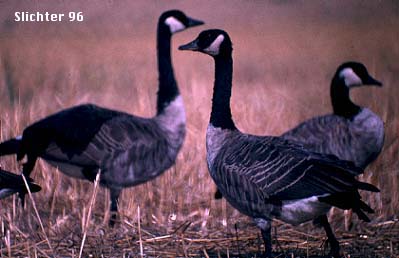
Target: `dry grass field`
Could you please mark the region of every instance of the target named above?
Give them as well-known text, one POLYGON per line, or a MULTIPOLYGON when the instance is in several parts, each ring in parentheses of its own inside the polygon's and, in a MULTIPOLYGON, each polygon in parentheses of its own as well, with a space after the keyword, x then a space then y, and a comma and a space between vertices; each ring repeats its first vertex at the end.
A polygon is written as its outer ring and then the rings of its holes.
MULTIPOLYGON (((384 83, 384 88, 363 88, 352 91, 352 98, 381 116, 385 123, 386 135, 383 152, 364 174, 363 179, 380 187, 381 193, 365 197, 376 211, 369 224, 359 222, 354 218, 355 226, 348 232, 344 232, 342 212, 333 212, 331 218, 346 257, 399 257, 399 162, 398 158, 399 140, 399 3, 395 1, 226 1, 207 0, 203 1, 99 1, 32 1, 0 0, 0 125, 1 141, 20 134, 25 127, 38 119, 67 107, 88 102, 148 117, 155 113, 157 82, 155 45, 156 25, 159 14, 168 9, 179 8, 191 16, 205 21, 206 25, 179 33, 173 39, 173 59, 176 77, 186 104, 188 132, 184 146, 174 167, 152 182, 124 190, 120 199, 121 222, 113 229, 106 227, 109 215, 108 192, 100 187, 95 195, 92 183, 68 178, 43 162, 38 162, 32 176, 44 189, 27 200, 25 211, 21 209, 16 195, 0 201, 0 257, 78 257, 84 233, 87 233, 81 257, 232 257, 238 255, 250 258, 263 249, 258 231, 247 217, 241 215, 224 201, 212 200, 215 187, 208 173, 205 160, 205 131, 209 118, 214 71, 212 59, 203 55, 177 51, 177 46, 192 40, 204 28, 222 28, 229 32, 234 44, 234 76, 232 102, 232 112, 238 127, 245 132, 263 135, 278 135, 305 119, 330 112, 329 84, 337 66, 347 60, 363 61, 373 76, 384 83), (83 12, 84 22, 21 23, 13 21, 15 11, 83 12), (41 228, 33 203, 43 224, 41 228), (95 201, 90 210, 91 198, 95 201)), ((323 255, 325 234, 309 224, 294 228, 277 222, 275 230, 279 245, 273 245, 285 257, 323 255)), ((22 169, 13 157, 1 157, 1 168, 18 173, 22 169)))

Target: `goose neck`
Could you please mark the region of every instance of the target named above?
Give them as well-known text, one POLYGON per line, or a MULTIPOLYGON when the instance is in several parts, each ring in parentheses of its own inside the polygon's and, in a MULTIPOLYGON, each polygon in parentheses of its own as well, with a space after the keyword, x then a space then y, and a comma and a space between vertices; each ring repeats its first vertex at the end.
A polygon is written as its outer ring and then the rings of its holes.
POLYGON ((351 119, 357 115, 361 110, 359 106, 355 104, 351 101, 350 96, 349 89, 342 78, 337 78, 335 77, 332 82, 330 91, 333 110, 334 114, 344 117, 348 119, 351 119))
POLYGON ((215 78, 213 95, 212 102, 212 109, 211 113, 210 122, 214 127, 218 128, 234 130, 236 129, 235 125, 232 119, 230 103, 232 84, 233 61, 231 54, 226 56, 215 56, 215 78))
POLYGON ((172 65, 171 54, 171 39, 172 35, 168 26, 160 22, 158 25, 157 40, 157 51, 159 80, 159 84, 157 104, 157 114, 162 113, 166 106, 172 101, 179 95, 178 87, 175 79, 172 65))

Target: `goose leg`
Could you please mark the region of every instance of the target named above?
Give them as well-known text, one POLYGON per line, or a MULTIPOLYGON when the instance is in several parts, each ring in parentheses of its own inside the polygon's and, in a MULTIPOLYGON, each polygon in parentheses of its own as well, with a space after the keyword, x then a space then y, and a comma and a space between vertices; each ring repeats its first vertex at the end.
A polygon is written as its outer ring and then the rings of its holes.
POLYGON ((24 209, 25 205, 24 207, 25 201, 25 197, 26 193, 21 191, 21 192, 18 193, 18 196, 20 200, 22 208, 24 209))
POLYGON ((25 177, 29 177, 31 173, 34 168, 37 158, 36 156, 31 156, 29 155, 28 154, 26 163, 23 164, 23 173, 25 177))
POLYGON ((261 230, 262 240, 263 238, 265 249, 265 258, 269 258, 272 257, 272 247, 271 228, 271 221, 263 219, 258 219, 256 218, 254 219, 257 225, 261 230))
POLYGON ((114 226, 116 221, 118 209, 118 199, 121 192, 121 190, 119 189, 110 189, 110 193, 111 207, 110 206, 111 215, 109 223, 109 226, 112 227, 114 226))
POLYGON ((318 225, 323 227, 325 231, 327 236, 327 240, 330 245, 330 249, 329 256, 336 258, 338 258, 340 257, 339 252, 340 254, 340 248, 339 243, 334 234, 329 223, 326 215, 322 215, 314 220, 314 224, 318 225))

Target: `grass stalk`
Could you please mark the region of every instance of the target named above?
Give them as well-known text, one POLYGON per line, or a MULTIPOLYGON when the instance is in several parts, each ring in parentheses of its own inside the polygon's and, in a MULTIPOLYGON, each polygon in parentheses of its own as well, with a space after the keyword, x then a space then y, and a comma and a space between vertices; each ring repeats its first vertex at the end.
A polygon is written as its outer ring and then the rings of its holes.
POLYGON ((42 231, 44 235, 46 241, 52 253, 54 254, 54 251, 52 247, 49 239, 46 232, 42 222, 41 218, 37 209, 36 204, 34 200, 31 192, 27 181, 26 178, 23 173, 21 175, 22 177, 26 188, 29 196, 31 200, 35 213, 40 225, 42 231))
POLYGON ((79 255, 78 257, 81 258, 82 256, 84 246, 87 234, 87 232, 90 221, 92 210, 95 203, 95 201, 98 189, 101 170, 99 170, 96 177, 94 184, 94 187, 90 202, 89 208, 85 219, 83 231, 83 235, 80 248, 79 255))
POLYGON ((144 257, 143 246, 142 236, 141 231, 141 221, 140 210, 140 206, 138 206, 137 209, 138 225, 139 240, 140 250, 140 256, 143 257, 144 257))

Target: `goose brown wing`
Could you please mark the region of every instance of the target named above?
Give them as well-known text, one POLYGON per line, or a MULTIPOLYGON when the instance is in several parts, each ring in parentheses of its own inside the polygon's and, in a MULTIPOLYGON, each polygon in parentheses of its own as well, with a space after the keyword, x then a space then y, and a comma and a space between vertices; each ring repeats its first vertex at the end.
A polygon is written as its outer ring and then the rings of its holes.
MULTIPOLYGON (((125 113, 102 108, 91 104, 83 105, 64 110, 37 122, 26 129, 23 136, 23 152, 36 152, 38 156, 55 163, 64 163, 97 171, 103 164, 105 159, 113 159, 122 153, 128 151, 129 161, 133 161, 140 158, 155 148, 161 133, 153 120, 137 117, 125 113)), ((120 159, 115 162, 122 162, 128 159, 120 159)))
POLYGON ((114 118, 123 114, 119 112, 106 109, 90 104, 86 104, 66 109, 56 113, 36 122, 25 129, 23 135, 21 147, 18 154, 18 159, 21 159, 26 153, 42 156, 48 148, 51 152, 46 154, 54 153, 55 158, 59 159, 63 158, 57 151, 66 156, 70 159, 74 156, 79 156, 87 147, 106 122, 114 118))
MULTIPOLYGON (((367 188, 364 184, 355 180, 353 175, 359 173, 360 169, 356 167, 351 163, 339 160, 331 156, 327 156, 307 151, 299 146, 288 142, 277 137, 260 137, 254 136, 242 135, 237 139, 232 139, 232 144, 224 147, 217 158, 217 162, 222 163, 216 173, 220 173, 216 177, 221 178, 230 176, 232 180, 249 181, 248 186, 245 190, 250 192, 255 190, 261 192, 266 199, 273 200, 285 200, 300 199, 314 196, 346 192, 350 192, 359 188, 367 188)), ((228 185, 239 185, 239 182, 226 182, 226 179, 224 183, 226 188, 233 187, 228 185)))
POLYGON ((160 128, 153 120, 137 118, 129 116, 127 117, 120 117, 110 121, 103 126, 98 134, 94 138, 87 151, 87 156, 94 156, 100 153, 103 161, 102 166, 106 167, 112 167, 117 170, 124 170, 129 166, 133 165, 137 173, 144 171, 152 171, 157 168, 162 170, 165 166, 161 163, 168 157, 168 148, 169 144, 163 132, 160 128))

